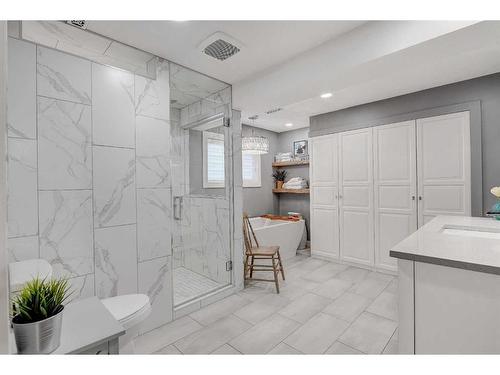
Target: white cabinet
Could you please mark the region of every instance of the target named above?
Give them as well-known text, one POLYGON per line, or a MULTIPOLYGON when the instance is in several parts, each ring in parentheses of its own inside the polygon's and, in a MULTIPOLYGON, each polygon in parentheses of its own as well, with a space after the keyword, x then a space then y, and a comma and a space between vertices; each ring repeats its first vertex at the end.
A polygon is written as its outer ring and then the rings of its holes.
POLYGON ((390 249, 436 215, 471 215, 470 166, 470 138, 469 111, 414 120, 311 138, 311 246, 312 254, 390 271, 397 271, 397 263, 389 254, 390 249))
POLYGON ((374 223, 375 231, 375 265, 380 268, 394 271, 398 270, 396 259, 389 256, 390 248, 417 230, 416 189, 416 161, 415 138, 415 120, 375 127, 373 136, 374 154, 374 179, 375 213, 374 223))
POLYGON ((312 139, 310 143, 311 155, 311 160, 315 160, 311 165, 310 173, 311 211, 311 249, 315 254, 338 259, 339 252, 338 198, 338 135, 334 134, 312 139))
POLYGON ((373 193, 372 128, 339 133, 339 153, 340 157, 339 180, 339 192, 340 256, 342 260, 368 265, 372 265, 374 257, 373 246, 374 242, 373 235, 373 193))
POLYGON ((417 120, 417 150, 418 176, 418 219, 419 227, 426 223, 437 215, 471 215, 470 166, 470 135, 469 112, 461 112, 452 114, 420 119, 417 120))

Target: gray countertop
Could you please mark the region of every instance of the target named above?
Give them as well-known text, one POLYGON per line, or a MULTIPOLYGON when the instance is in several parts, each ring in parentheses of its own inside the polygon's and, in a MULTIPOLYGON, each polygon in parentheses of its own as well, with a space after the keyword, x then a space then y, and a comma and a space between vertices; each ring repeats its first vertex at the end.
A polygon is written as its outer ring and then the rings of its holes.
MULTIPOLYGON (((92 297, 68 304, 65 308, 63 314, 61 341, 60 345, 52 354, 74 354, 115 339, 124 334, 125 330, 100 301, 97 297, 92 297)), ((12 337, 14 349, 13 353, 15 353, 15 347, 14 338, 12 337)))
POLYGON ((454 216, 438 216, 411 235, 393 247, 390 253, 392 257, 475 271, 500 275, 500 222, 489 218, 454 216))

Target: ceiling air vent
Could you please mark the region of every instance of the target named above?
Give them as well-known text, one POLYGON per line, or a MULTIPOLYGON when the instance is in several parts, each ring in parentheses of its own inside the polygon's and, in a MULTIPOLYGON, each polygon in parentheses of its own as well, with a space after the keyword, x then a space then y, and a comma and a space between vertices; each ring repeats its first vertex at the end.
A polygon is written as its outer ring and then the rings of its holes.
POLYGON ((87 29, 87 22, 84 20, 69 20, 65 22, 68 24, 77 27, 81 29, 87 29))
POLYGON ((268 115, 278 112, 282 110, 282 108, 275 108, 270 110, 269 110, 265 112, 268 115))
POLYGON ((217 32, 205 40, 199 45, 200 49, 203 53, 216 59, 220 61, 223 61, 231 57, 240 52, 241 48, 241 44, 233 38, 226 34, 221 32, 217 32))

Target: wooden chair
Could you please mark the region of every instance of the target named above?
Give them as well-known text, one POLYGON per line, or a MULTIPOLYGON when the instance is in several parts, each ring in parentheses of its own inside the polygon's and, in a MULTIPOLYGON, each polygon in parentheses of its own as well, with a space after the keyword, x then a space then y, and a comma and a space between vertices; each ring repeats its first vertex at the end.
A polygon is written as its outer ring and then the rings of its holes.
POLYGON ((285 281, 284 271, 279 251, 279 246, 260 246, 254 232, 247 214, 244 214, 243 219, 243 230, 245 249, 244 278, 245 280, 249 280, 273 282, 275 283, 277 293, 279 293, 279 272, 285 281), (274 279, 261 279, 253 277, 253 272, 270 271, 274 273, 274 279), (256 260, 271 260, 271 265, 265 264, 256 264, 256 260))

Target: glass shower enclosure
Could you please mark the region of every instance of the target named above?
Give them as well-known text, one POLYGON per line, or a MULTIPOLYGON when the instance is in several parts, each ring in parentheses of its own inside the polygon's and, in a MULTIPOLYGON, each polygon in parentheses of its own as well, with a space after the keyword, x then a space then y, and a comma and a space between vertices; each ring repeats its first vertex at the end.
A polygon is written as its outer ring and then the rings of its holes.
POLYGON ((173 261, 173 285, 174 307, 178 307, 215 292, 230 285, 232 281, 231 242, 231 198, 232 170, 230 154, 231 146, 231 135, 229 129, 231 110, 231 87, 227 84, 175 64, 170 64, 172 148, 171 152, 173 231, 172 241, 173 261))

